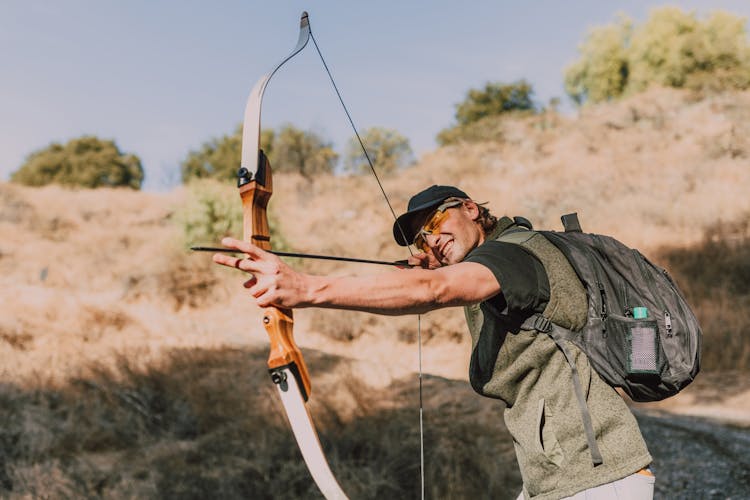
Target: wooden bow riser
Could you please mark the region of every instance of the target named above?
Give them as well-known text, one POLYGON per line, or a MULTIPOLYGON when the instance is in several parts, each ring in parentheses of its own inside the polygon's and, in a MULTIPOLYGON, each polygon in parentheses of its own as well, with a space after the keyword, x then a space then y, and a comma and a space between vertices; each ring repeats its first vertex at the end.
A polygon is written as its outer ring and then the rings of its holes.
MULTIPOLYGON (((297 380, 298 386, 304 390, 303 399, 308 400, 311 390, 311 384, 308 370, 301 352, 295 342, 293 336, 294 323, 292 310, 273 307, 264 308, 263 322, 270 341, 270 350, 268 362, 269 371, 275 383, 283 383, 283 369, 288 367, 297 380)), ((252 181, 239 187, 243 208, 243 221, 244 239, 264 250, 271 250, 270 233, 267 215, 267 206, 272 193, 272 178, 270 165, 264 153, 259 151, 257 174, 252 181)))

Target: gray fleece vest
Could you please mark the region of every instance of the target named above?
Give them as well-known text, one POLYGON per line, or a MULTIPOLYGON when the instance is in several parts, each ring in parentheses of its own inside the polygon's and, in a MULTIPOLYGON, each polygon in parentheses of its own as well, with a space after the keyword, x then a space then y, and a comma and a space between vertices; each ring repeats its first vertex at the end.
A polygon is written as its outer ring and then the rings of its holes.
MULTIPOLYGON (((553 499, 571 496, 580 491, 623 478, 648 465, 652 460, 634 417, 616 391, 599 377, 580 350, 568 342, 568 347, 577 368, 590 414, 597 443, 603 458, 603 465, 593 466, 581 414, 574 391, 571 367, 560 349, 548 335, 534 330, 508 332, 496 358, 491 379, 481 387, 484 395, 503 400, 507 405, 504 415, 506 425, 512 436, 527 498, 540 499, 553 499)), ((550 286, 550 299, 542 315, 559 325, 576 331, 585 324, 587 305, 586 293, 574 271, 560 251, 540 234, 517 227, 508 217, 499 220, 498 228, 487 238, 518 244, 540 260, 547 274, 550 286)), ((472 349, 477 348, 484 318, 478 303, 465 308, 466 319, 472 338, 472 349)))

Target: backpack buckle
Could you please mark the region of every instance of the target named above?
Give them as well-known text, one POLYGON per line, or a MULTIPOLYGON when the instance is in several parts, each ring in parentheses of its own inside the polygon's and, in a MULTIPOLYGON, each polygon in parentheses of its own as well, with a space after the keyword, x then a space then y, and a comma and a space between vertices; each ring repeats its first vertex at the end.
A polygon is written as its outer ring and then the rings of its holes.
POLYGON ((541 332, 545 333, 549 333, 552 329, 552 322, 547 318, 539 314, 534 321, 534 329, 541 332))

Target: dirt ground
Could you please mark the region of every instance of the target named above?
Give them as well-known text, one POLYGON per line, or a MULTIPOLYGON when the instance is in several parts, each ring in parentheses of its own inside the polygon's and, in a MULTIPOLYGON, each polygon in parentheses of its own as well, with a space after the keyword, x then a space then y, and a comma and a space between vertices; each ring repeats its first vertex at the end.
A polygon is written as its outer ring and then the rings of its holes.
POLYGON ((632 403, 633 407, 640 410, 666 412, 671 414, 703 418, 744 428, 750 428, 750 375, 731 372, 700 373, 692 384, 675 396, 664 401, 649 403, 632 403))

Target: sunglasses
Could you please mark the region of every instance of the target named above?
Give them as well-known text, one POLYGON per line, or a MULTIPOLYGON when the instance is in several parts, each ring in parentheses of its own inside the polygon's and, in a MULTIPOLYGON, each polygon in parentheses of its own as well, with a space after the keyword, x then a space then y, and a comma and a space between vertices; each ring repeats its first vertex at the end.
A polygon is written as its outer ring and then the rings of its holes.
POLYGON ((439 234, 439 229, 443 222, 447 219, 448 215, 447 209, 455 207, 462 204, 464 200, 454 200, 446 201, 437 207, 437 208, 426 220, 426 221, 419 230, 413 241, 414 246, 426 253, 428 253, 430 248, 426 240, 426 236, 435 234, 439 234))

